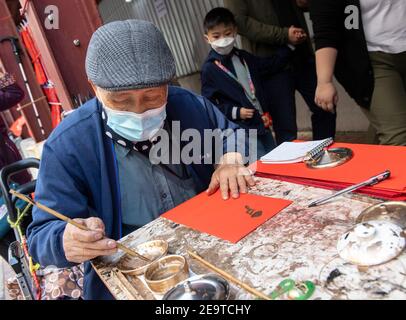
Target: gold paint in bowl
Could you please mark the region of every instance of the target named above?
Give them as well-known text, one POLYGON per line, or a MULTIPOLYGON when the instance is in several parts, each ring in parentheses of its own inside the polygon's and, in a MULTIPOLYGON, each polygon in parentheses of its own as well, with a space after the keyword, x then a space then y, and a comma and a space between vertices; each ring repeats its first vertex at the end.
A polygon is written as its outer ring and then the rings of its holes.
POLYGON ((144 256, 152 261, 150 263, 141 259, 127 255, 124 256, 120 261, 116 267, 124 274, 136 276, 143 275, 148 267, 155 261, 163 257, 167 254, 169 246, 167 242, 162 240, 156 240, 141 244, 136 247, 136 252, 144 256))
POLYGON ((145 273, 145 280, 150 289, 154 292, 160 294, 164 294, 173 288, 178 284, 183 281, 189 278, 189 270, 188 265, 186 259, 182 256, 168 256, 164 257, 153 263, 148 267, 145 273))

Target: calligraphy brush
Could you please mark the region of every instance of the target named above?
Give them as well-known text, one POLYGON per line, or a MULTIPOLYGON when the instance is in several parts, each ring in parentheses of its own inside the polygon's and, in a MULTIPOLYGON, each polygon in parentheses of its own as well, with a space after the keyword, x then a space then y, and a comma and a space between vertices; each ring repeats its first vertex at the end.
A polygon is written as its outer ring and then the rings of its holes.
MULTIPOLYGON (((42 210, 57 218, 66 222, 82 230, 87 231, 93 231, 86 227, 63 215, 62 214, 39 203, 34 201, 28 197, 19 193, 14 190, 10 190, 10 193, 16 197, 32 205, 37 207, 42 210)), ((133 257, 136 257, 147 262, 153 262, 146 257, 127 247, 117 242, 117 247, 124 252, 133 257)))

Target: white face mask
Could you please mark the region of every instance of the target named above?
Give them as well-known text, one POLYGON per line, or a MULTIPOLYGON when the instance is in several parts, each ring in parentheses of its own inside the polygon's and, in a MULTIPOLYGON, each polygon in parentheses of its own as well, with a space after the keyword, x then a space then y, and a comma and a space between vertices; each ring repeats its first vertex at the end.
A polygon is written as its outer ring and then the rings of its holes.
POLYGON ((212 48, 219 54, 222 55, 229 55, 232 51, 235 45, 236 41, 236 37, 227 37, 225 38, 219 39, 210 43, 212 48))
POLYGON ((166 110, 167 102, 161 107, 149 110, 141 114, 133 113, 135 112, 118 111, 108 107, 100 97, 101 95, 98 98, 102 103, 107 116, 107 123, 110 128, 118 134, 130 141, 135 142, 143 142, 152 139, 163 127, 167 117, 166 110))
POLYGON ((131 112, 113 110, 104 105, 105 110, 108 118, 107 122, 108 126, 118 134, 130 141, 135 142, 140 142, 152 139, 163 127, 167 116, 166 111, 166 104, 162 106, 162 107, 147 111, 142 114, 138 114, 131 112))

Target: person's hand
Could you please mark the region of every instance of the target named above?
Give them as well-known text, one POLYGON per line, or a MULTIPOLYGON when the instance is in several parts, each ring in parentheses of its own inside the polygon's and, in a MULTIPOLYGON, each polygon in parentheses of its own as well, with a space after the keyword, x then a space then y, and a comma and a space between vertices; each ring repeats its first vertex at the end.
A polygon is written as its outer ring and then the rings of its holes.
POLYGON ((84 231, 70 224, 67 224, 63 236, 63 246, 65 253, 66 259, 70 262, 79 264, 96 258, 102 256, 107 256, 115 254, 117 251, 117 245, 115 241, 104 238, 105 234, 105 227, 103 222, 97 218, 90 218, 86 220, 78 219, 73 220, 93 231, 84 231))
POLYGON ((223 199, 227 200, 231 197, 235 199, 239 198, 240 193, 247 194, 249 187, 256 186, 252 171, 244 166, 242 163, 242 158, 241 154, 235 153, 228 153, 223 158, 223 164, 220 164, 214 173, 209 187, 207 191, 208 195, 212 195, 220 189, 223 199))
POLYGON ((324 110, 328 112, 334 113, 335 111, 335 107, 337 104, 339 99, 338 97, 338 93, 336 88, 332 82, 327 82, 329 83, 318 84, 316 91, 315 103, 324 110))
POLYGON ((240 110, 240 117, 242 120, 246 120, 251 119, 253 118, 255 114, 255 110, 252 109, 242 108, 240 110))
POLYGON ((291 26, 289 29, 289 43, 293 45, 298 45, 306 41, 307 39, 307 35, 305 31, 305 30, 291 26))
POLYGON ((309 9, 310 1, 308 0, 296 0, 296 3, 299 8, 304 9, 309 9))

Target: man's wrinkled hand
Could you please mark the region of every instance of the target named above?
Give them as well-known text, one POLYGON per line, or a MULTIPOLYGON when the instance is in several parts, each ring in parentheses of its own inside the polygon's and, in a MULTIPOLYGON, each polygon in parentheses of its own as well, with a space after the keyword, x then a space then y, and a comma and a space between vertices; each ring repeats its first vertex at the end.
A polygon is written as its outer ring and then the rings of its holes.
POLYGON ((103 256, 107 256, 115 254, 117 251, 117 245, 115 241, 105 238, 105 225, 99 218, 90 218, 85 220, 79 219, 75 219, 74 221, 86 227, 92 231, 86 231, 78 228, 70 224, 67 224, 63 236, 63 246, 65 253, 66 259, 70 262, 79 264, 103 256))
POLYGON ((207 191, 209 195, 213 195, 215 193, 220 189, 223 200, 227 200, 231 197, 235 199, 239 198, 241 193, 245 194, 248 193, 249 188, 256 185, 253 175, 252 171, 243 165, 241 160, 240 162, 241 155, 237 154, 229 154, 225 156, 226 161, 222 165, 221 163, 214 173, 209 187, 207 191), (233 160, 233 155, 237 155, 238 160, 233 160))

